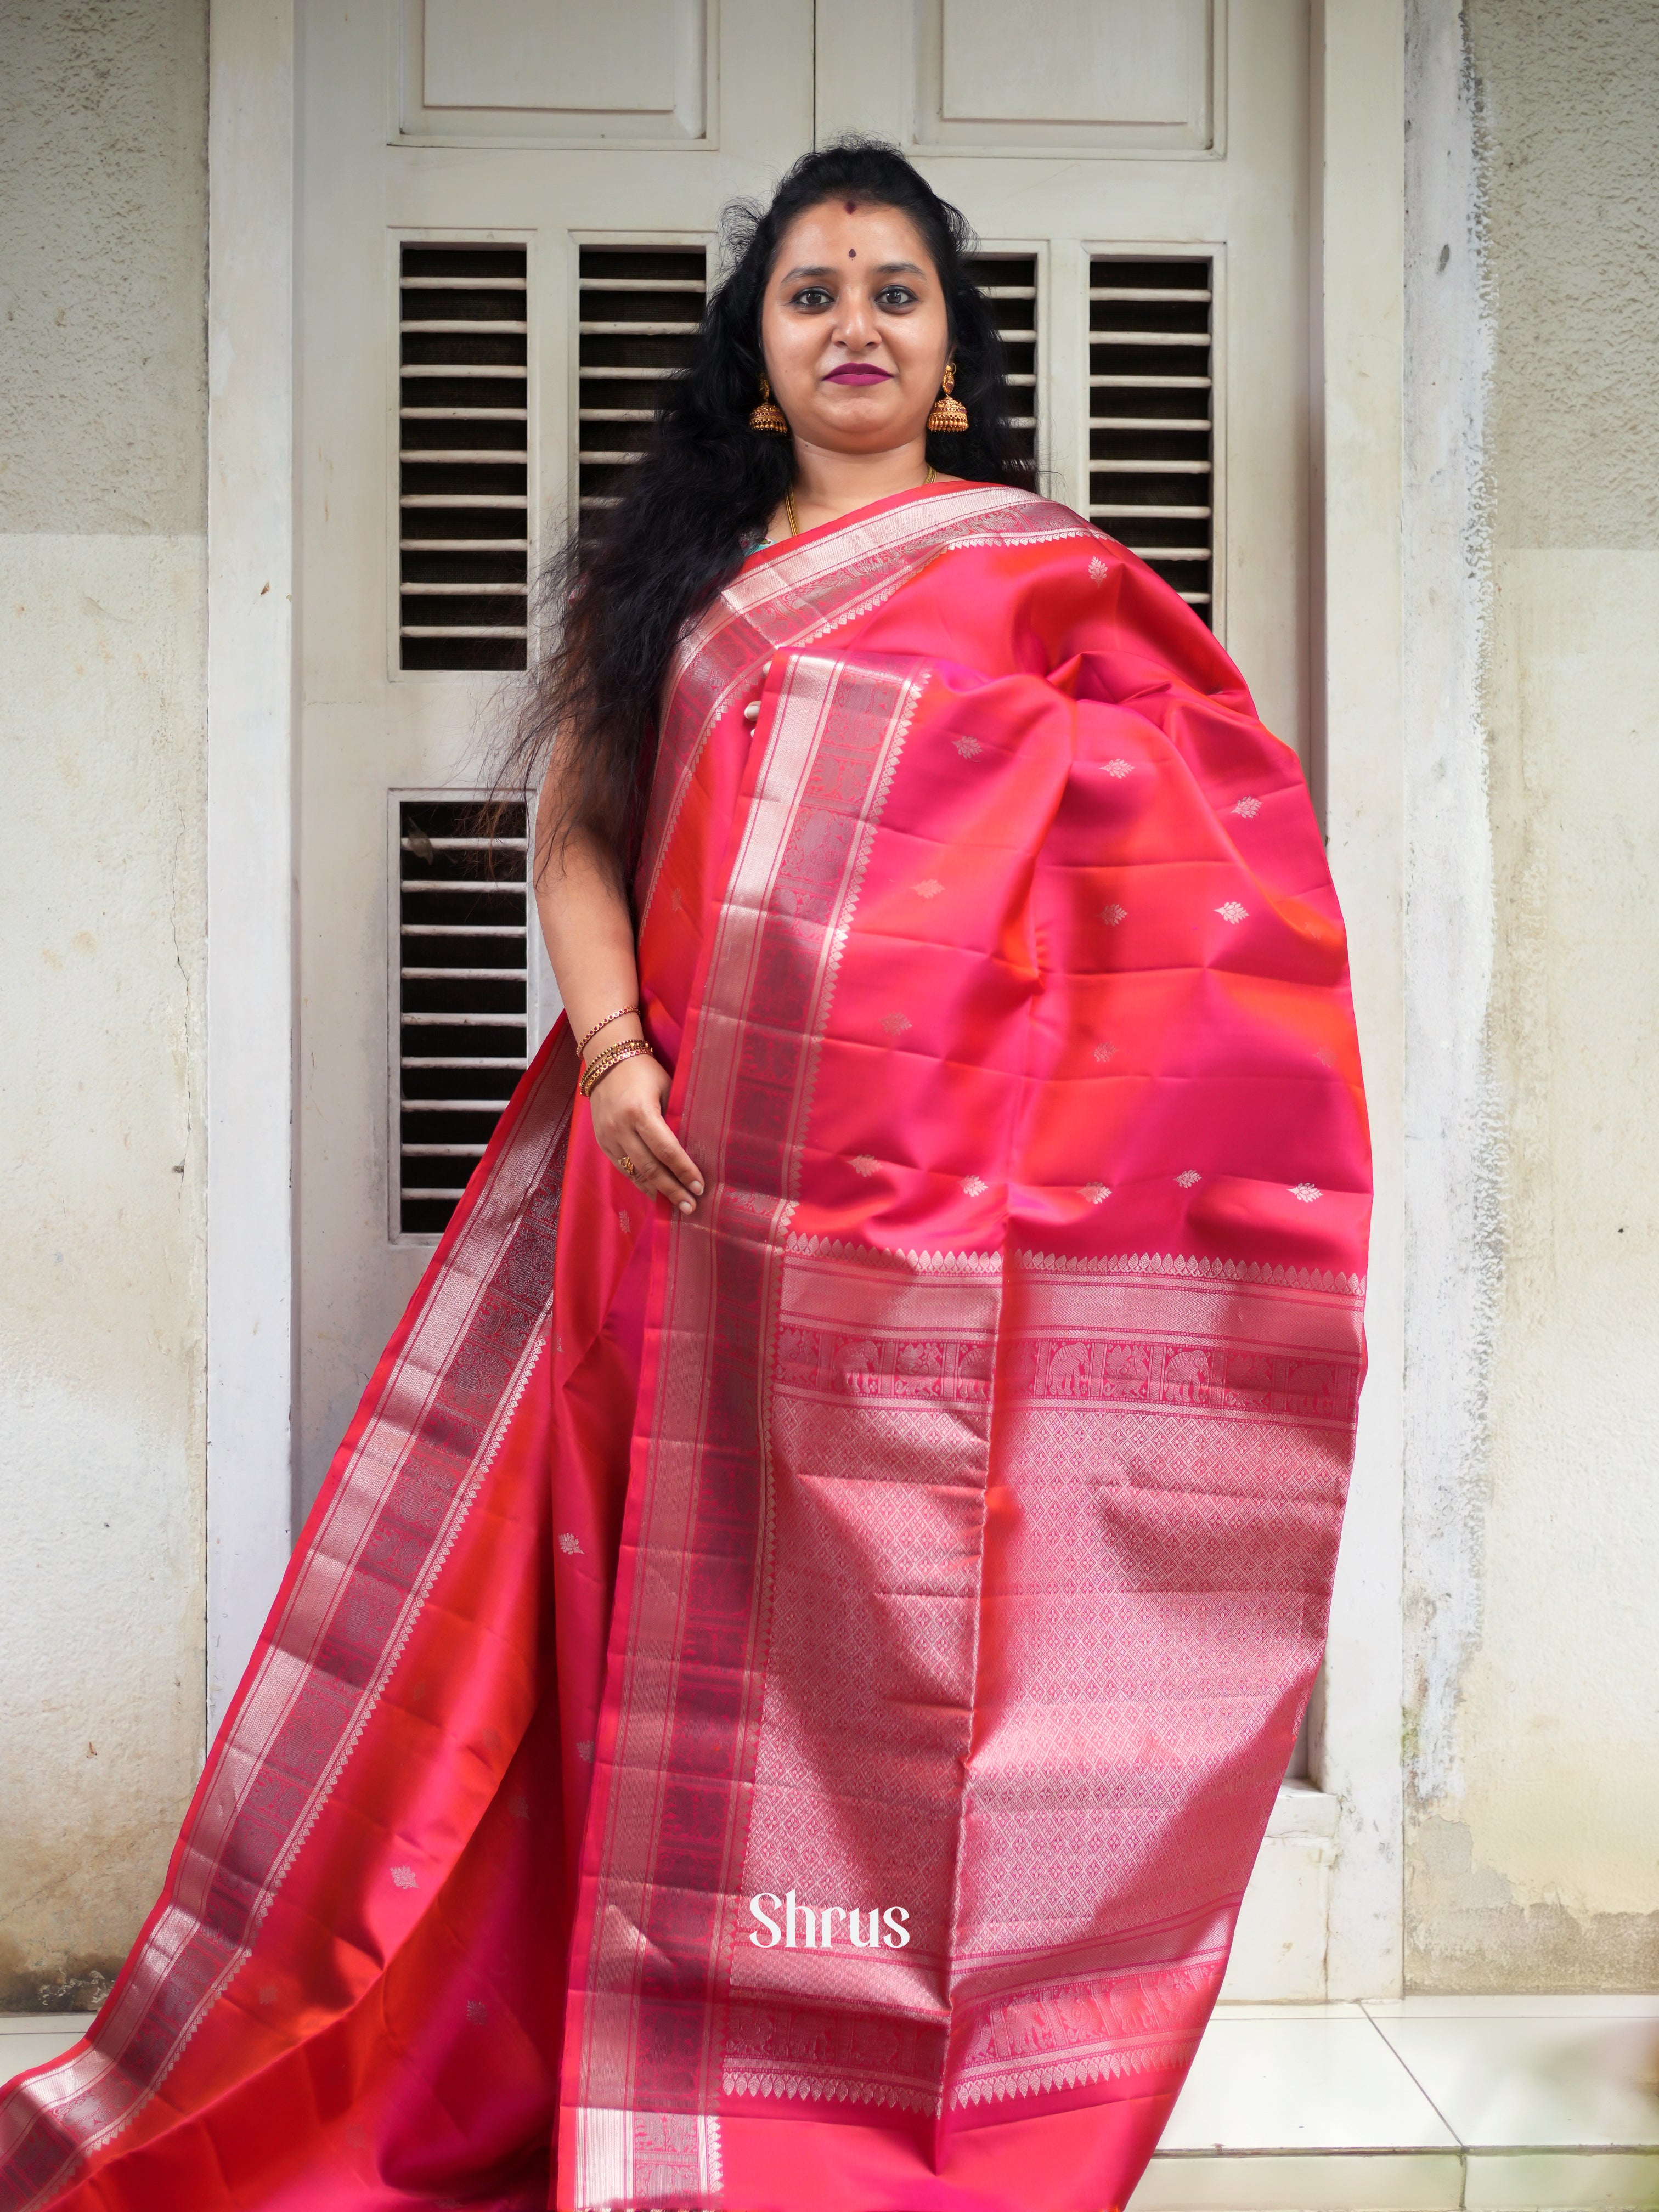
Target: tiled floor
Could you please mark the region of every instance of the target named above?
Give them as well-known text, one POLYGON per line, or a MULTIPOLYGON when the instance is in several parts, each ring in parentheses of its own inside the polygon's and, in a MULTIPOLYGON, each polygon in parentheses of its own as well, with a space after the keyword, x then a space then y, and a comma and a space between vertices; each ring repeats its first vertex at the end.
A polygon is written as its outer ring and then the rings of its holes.
POLYGON ((1659 1998, 1645 1997, 1419 1998, 1332 2006, 1224 2006, 1218 2009, 1157 2158, 1134 2201, 1134 2212, 1178 2212, 1178 2208, 1261 2208, 1261 2212, 1337 2212, 1337 2208, 1637 2208, 1659 2205, 1659 1998))
MULTIPOLYGON (((1560 2212, 1560 2209, 1659 2207, 1659 1997, 1423 1998, 1320 2006, 1226 2005, 1218 2009, 1158 2154, 1133 2203, 1136 2212, 1560 2212)), ((0 2018, 0 2079, 57 2055, 87 2024, 79 2015, 0 2018)))

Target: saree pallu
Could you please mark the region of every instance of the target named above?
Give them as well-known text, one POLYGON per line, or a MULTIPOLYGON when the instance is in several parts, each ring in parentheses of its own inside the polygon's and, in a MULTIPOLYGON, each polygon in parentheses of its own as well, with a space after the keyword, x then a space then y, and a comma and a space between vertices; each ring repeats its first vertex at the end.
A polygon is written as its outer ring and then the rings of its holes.
POLYGON ((0 2208, 388 2212, 396 2206, 1054 2209, 1122 2206, 1156 2142, 1217 1994, 1241 1897, 1301 1719, 1322 1645, 1359 1390, 1369 1162, 1341 926, 1302 777, 1207 630, 1151 572, 1066 509, 1008 490, 964 485, 908 494, 750 559, 684 639, 671 674, 637 896, 646 1025, 674 1080, 668 1112, 708 1187, 690 1218, 646 1200, 598 1152, 562 1024, 526 1076, 343 1444, 186 1818, 161 1899, 87 2040, 0 2102, 0 2208))

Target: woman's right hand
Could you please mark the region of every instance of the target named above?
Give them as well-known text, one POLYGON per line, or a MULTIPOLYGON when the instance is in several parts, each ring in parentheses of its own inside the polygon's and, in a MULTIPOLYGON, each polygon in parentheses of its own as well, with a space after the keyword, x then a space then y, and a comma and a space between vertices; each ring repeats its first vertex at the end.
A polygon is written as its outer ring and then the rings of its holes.
POLYGON ((651 1056, 638 1054, 618 1063, 597 1084, 589 1100, 595 1137, 609 1161, 637 1188, 662 1197, 683 1212, 691 1213, 704 1188, 702 1175, 667 1126, 663 1112, 672 1084, 668 1072, 651 1056))

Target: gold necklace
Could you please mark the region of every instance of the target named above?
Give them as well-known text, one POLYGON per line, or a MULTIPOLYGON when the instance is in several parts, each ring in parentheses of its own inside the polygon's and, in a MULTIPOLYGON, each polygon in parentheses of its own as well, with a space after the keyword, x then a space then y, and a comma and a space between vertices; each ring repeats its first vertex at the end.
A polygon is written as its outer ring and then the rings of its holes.
MULTIPOLYGON (((786 489, 785 504, 791 537, 801 534, 793 496, 793 485, 786 489)), ((936 480, 937 471, 933 465, 929 463, 921 489, 936 480)))

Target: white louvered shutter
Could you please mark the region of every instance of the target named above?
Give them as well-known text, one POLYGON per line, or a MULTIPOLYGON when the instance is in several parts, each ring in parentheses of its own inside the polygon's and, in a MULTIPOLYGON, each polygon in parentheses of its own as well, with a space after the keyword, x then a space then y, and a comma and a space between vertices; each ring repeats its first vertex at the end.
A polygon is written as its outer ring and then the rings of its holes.
POLYGON ((529 502, 528 332, 526 255, 523 246, 404 242, 401 248, 399 354, 399 666, 404 670, 520 670, 526 665, 528 582, 532 532, 529 502))
POLYGON ((1150 563, 1208 621, 1212 618, 1215 575, 1212 288, 1209 258, 1096 258, 1089 270, 1089 514, 1150 563))
POLYGON ((393 1086, 393 1233, 422 1238, 441 1233, 526 1065, 529 1042, 529 928, 534 917, 528 894, 526 812, 521 805, 507 809, 492 835, 483 834, 478 800, 466 794, 393 794, 393 901, 396 970, 393 1086))

